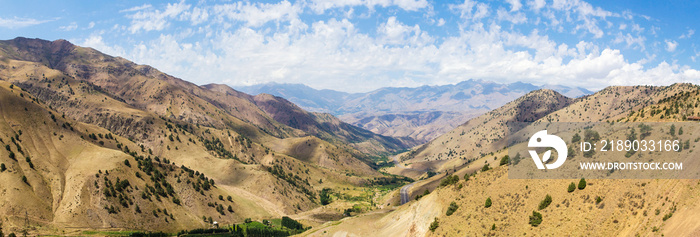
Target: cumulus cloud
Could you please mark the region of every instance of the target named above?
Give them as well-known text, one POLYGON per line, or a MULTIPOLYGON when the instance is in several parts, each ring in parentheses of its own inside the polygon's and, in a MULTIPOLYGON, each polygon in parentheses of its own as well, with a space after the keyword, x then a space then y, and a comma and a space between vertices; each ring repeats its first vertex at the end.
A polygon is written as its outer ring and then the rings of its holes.
POLYGON ((127 12, 135 11, 135 13, 126 16, 131 19, 131 25, 129 29, 131 33, 136 33, 142 31, 158 31, 162 30, 169 25, 169 20, 178 17, 182 13, 190 8, 190 5, 184 3, 182 0, 181 2, 172 4, 169 3, 164 10, 150 10, 150 5, 145 5, 124 10, 127 12))
POLYGON ((310 8, 318 14, 321 14, 330 9, 363 6, 367 8, 372 10, 376 7, 383 7, 396 6, 404 10, 409 11, 415 11, 431 6, 426 0, 311 0, 310 8))
POLYGON ((676 49, 678 45, 679 44, 675 41, 671 40, 665 40, 666 46, 666 50, 669 52, 674 52, 676 49))
POLYGON ((520 0, 506 0, 511 6, 511 10, 509 11, 519 11, 522 6, 522 2, 521 4, 520 0))
MULTIPOLYGON (((683 81, 700 81, 698 70, 656 59, 656 54, 640 58, 629 57, 624 51, 633 50, 644 53, 652 46, 656 51, 677 51, 678 42, 668 39, 656 46, 647 45, 647 37, 657 28, 650 26, 648 32, 636 22, 645 20, 630 12, 614 13, 578 0, 556 0, 548 3, 542 0, 508 1, 509 5, 494 6, 482 1, 466 0, 444 6, 449 15, 434 15, 435 7, 422 0, 315 0, 294 2, 284 1, 275 3, 239 2, 210 5, 180 2, 154 7, 149 5, 124 11, 124 16, 132 23, 125 28, 117 27, 113 30, 134 33, 153 31, 162 31, 157 36, 126 45, 110 42, 101 34, 92 35, 78 44, 124 57, 139 63, 152 65, 166 72, 200 84, 217 82, 233 85, 246 85, 270 82, 304 83, 315 87, 351 91, 366 91, 385 86, 410 86, 454 83, 473 78, 507 82, 523 81, 538 84, 560 84, 597 89, 610 85, 650 84, 657 85, 683 81), (352 18, 356 8, 363 16, 352 18), (456 24, 448 24, 446 19, 457 20, 456 24), (176 21, 182 23, 176 27, 168 27, 176 21), (560 34, 568 37, 551 37, 552 33, 560 34), (379 8, 389 8, 384 12, 374 12, 379 8), (401 16, 412 13, 415 18, 401 16), (444 29, 450 33, 440 33, 444 29)), ((690 30, 684 37, 692 37, 690 30)))
POLYGON ((213 11, 220 17, 219 21, 232 20, 246 22, 249 26, 253 26, 257 27, 271 21, 279 21, 281 20, 290 21, 298 18, 298 14, 301 13, 302 9, 300 5, 291 3, 286 0, 275 4, 261 3, 248 3, 238 2, 230 4, 218 5, 213 7, 213 11))
POLYGON ((449 7, 452 10, 459 13, 461 18, 465 20, 472 21, 478 21, 485 17, 487 17, 489 13, 489 7, 487 4, 470 0, 466 0, 460 4, 450 4, 449 7))

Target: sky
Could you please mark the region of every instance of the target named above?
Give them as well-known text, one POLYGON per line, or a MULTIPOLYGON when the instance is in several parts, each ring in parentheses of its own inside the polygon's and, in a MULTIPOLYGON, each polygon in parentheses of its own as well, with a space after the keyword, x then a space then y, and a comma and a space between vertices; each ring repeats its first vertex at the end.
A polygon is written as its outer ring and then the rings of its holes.
POLYGON ((0 39, 23 37, 52 40, 65 39, 79 46, 89 47, 142 64, 148 64, 166 73, 197 84, 224 83, 234 87, 272 82, 305 84, 318 89, 330 89, 348 92, 364 92, 383 87, 409 87, 452 84, 471 79, 481 79, 503 83, 522 82, 580 87, 596 90, 613 85, 667 85, 677 82, 700 83, 700 42, 698 38, 700 1, 600 0, 587 2, 578 0, 489 0, 471 1, 395 0, 201 1, 155 1, 147 4, 142 1, 27 1, 5 1, 0 9, 0 39))

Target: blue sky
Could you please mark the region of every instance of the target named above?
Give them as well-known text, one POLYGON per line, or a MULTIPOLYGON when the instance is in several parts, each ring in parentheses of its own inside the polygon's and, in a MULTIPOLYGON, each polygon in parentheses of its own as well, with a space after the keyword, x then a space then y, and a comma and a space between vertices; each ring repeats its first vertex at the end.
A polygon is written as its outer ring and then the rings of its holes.
POLYGON ((221 83, 237 86, 270 82, 303 83, 316 88, 355 92, 366 91, 388 86, 444 85, 471 79, 481 79, 507 83, 522 81, 539 85, 552 84, 583 87, 595 90, 611 85, 666 85, 676 82, 700 83, 700 51, 698 38, 700 2, 694 1, 648 1, 510 0, 500 1, 356 0, 252 1, 162 1, 147 3, 140 1, 30 1, 6 1, 0 9, 0 39, 11 39, 19 36, 52 40, 66 39, 80 46, 91 47, 111 55, 124 57, 137 63, 151 65, 164 72, 198 84, 221 83))

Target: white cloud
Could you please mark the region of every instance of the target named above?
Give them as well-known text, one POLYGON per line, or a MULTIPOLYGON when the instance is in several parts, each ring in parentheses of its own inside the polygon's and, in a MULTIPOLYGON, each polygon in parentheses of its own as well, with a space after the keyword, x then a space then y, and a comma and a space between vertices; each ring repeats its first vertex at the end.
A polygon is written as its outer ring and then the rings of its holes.
POLYGON ((633 47, 638 49, 645 50, 645 44, 646 38, 643 36, 639 36, 635 37, 628 33, 627 34, 623 34, 620 32, 618 32, 613 42, 616 43, 620 43, 624 42, 629 47, 633 47))
POLYGON ((150 9, 150 6, 145 8, 137 7, 133 8, 136 12, 128 16, 131 20, 131 25, 129 29, 132 34, 139 32, 142 30, 147 32, 150 31, 160 31, 166 28, 169 24, 169 20, 174 19, 191 7, 182 1, 181 2, 172 4, 169 3, 163 11, 159 10, 152 10, 144 11, 140 9, 150 9))
POLYGON ((450 4, 449 7, 452 11, 455 11, 459 13, 461 18, 472 21, 478 21, 488 16, 489 12, 489 6, 483 3, 475 2, 471 0, 466 0, 461 4, 450 4))
POLYGON ((72 22, 68 25, 64 26, 60 26, 59 29, 59 30, 64 31, 72 31, 77 29, 78 27, 77 23, 76 22, 72 22))
POLYGON ((126 54, 124 49, 119 46, 111 46, 104 42, 101 35, 92 35, 81 42, 77 41, 76 43, 84 47, 90 47, 97 50, 109 55, 118 56, 125 56, 126 54))
POLYGON ((442 26, 447 22, 442 18, 440 18, 437 23, 437 26, 442 26))
POLYGON ((11 19, 7 19, 3 18, 0 17, 0 27, 5 28, 14 29, 37 25, 45 23, 50 22, 57 19, 47 20, 40 20, 29 18, 19 18, 15 17, 11 19))
POLYGON ((531 0, 527 3, 530 8, 536 11, 538 11, 544 7, 545 7, 545 0, 531 0))
POLYGON ((646 45, 647 36, 658 30, 655 25, 644 25, 648 32, 633 20, 640 20, 632 13, 613 13, 578 0, 557 0, 550 2, 539 0, 513 1, 508 5, 492 8, 489 3, 469 0, 449 5, 449 15, 435 15, 428 1, 366 0, 310 0, 298 2, 283 1, 274 3, 244 2, 209 5, 198 3, 193 7, 182 2, 156 8, 152 6, 124 14, 131 21, 131 25, 115 25, 112 31, 123 32, 163 31, 154 38, 130 41, 132 45, 107 43, 101 34, 92 35, 81 43, 110 54, 119 55, 139 63, 151 65, 168 73, 199 84, 218 82, 234 85, 245 85, 275 81, 307 84, 315 87, 352 91, 365 91, 384 86, 438 84, 453 83, 472 78, 509 82, 522 81, 537 84, 560 84, 597 89, 611 85, 656 84, 698 79, 698 71, 678 64, 674 60, 656 59, 657 54, 629 58, 624 52, 631 50, 657 52, 665 50, 675 51, 679 44, 669 39, 656 45, 646 45), (402 11, 422 11, 413 14, 414 18, 404 18, 402 11), (549 38, 552 32, 576 36, 549 38), (391 9, 375 12, 378 7, 391 9), (178 21, 177 27, 168 27, 178 21), (443 36, 441 30, 450 30, 443 36), (446 24, 448 20, 458 24, 446 24))
POLYGON ((524 13, 520 12, 514 13, 505 11, 504 9, 498 9, 497 12, 497 18, 502 21, 508 21, 514 24, 521 24, 526 22, 527 18, 524 13))
POLYGON ((302 7, 297 4, 292 4, 286 0, 275 4, 261 3, 247 3, 239 2, 231 4, 220 5, 214 6, 213 11, 221 18, 232 20, 245 22, 250 26, 258 27, 270 21, 278 21, 282 20, 287 21, 291 21, 298 18, 298 16, 302 11, 302 7))
POLYGON ((207 21, 209 17, 209 15, 206 9, 195 7, 190 13, 190 20, 192 24, 193 25, 197 25, 203 23, 207 21))
POLYGON ((687 32, 687 33, 682 34, 679 38, 680 39, 690 38, 694 35, 695 31, 693 29, 689 29, 687 32))
POLYGON ((153 6, 150 4, 143 4, 145 5, 131 7, 131 8, 120 10, 119 13, 128 12, 140 11, 142 10, 151 8, 153 6))
POLYGON ((521 4, 520 0, 505 0, 511 5, 511 9, 510 11, 512 12, 520 10, 521 6, 522 8, 522 2, 521 4))
POLYGON ((94 28, 94 27, 96 23, 93 21, 91 21, 88 25, 87 29, 91 29, 94 28))
POLYGON ((426 0, 312 0, 309 7, 318 14, 322 14, 327 10, 337 8, 352 7, 363 6, 373 11, 375 7, 383 7, 396 6, 406 11, 415 11, 431 6, 426 0))
POLYGON ((676 49, 678 45, 679 44, 675 41, 671 40, 665 40, 666 46, 666 50, 669 52, 674 52, 676 49))
POLYGON ((425 0, 394 0, 393 3, 397 6, 407 11, 416 11, 418 10, 429 6, 428 2, 425 0))
POLYGON ((432 39, 428 35, 423 33, 418 25, 408 26, 398 21, 397 21, 396 17, 390 17, 387 22, 380 25, 377 30, 379 35, 381 35, 380 39, 382 43, 389 45, 423 45, 429 43, 432 39))

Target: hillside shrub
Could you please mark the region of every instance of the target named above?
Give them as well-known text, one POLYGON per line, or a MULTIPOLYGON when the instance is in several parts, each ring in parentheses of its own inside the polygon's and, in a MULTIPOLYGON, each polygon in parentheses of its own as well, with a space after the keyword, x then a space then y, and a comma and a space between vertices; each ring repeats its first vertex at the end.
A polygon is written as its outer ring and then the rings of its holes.
POLYGON ((443 179, 441 180, 440 187, 442 187, 450 185, 455 184, 459 181, 459 177, 456 175, 448 175, 443 179))
POLYGON ((499 163, 500 166, 506 165, 508 164, 510 160, 509 155, 505 155, 500 161, 500 165, 499 163))
POLYGON ((429 229, 433 232, 439 227, 439 223, 437 218, 437 216, 431 224, 430 223, 429 229))
POLYGON ((450 205, 447 210, 446 214, 447 216, 451 216, 459 207, 456 203, 456 201, 455 203, 454 201, 450 203, 450 205))
POLYGON ((578 189, 581 190, 585 189, 585 188, 587 184, 587 183, 583 177, 579 182, 578 185, 578 189))
POLYGON ((492 201, 490 197, 488 197, 485 202, 485 208, 488 208, 492 205, 492 201))
POLYGON ((550 195, 546 195, 545 199, 543 199, 540 203, 538 207, 538 210, 540 210, 544 209, 549 206, 552 202, 552 197, 550 195))
POLYGON ((572 192, 576 189, 576 185, 572 182, 571 182, 567 189, 567 190, 570 194, 572 192))
POLYGON ((543 219, 541 214, 539 212, 533 211, 532 215, 530 216, 529 217, 529 224, 535 227, 539 226, 542 222, 543 219))

